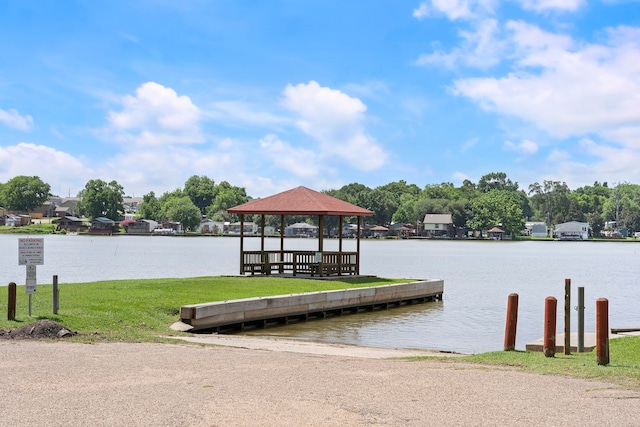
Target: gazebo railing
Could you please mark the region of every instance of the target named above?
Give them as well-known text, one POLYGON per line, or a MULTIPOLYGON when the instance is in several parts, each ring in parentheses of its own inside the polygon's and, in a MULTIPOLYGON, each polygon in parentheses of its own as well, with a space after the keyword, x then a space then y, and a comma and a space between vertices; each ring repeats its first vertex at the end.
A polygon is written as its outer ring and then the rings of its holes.
POLYGON ((274 250, 270 251, 243 251, 241 273, 262 274, 273 274, 292 273, 293 275, 304 274, 323 276, 336 275, 354 275, 358 273, 358 259, 357 252, 343 252, 325 251, 321 253, 312 251, 287 251, 274 250))

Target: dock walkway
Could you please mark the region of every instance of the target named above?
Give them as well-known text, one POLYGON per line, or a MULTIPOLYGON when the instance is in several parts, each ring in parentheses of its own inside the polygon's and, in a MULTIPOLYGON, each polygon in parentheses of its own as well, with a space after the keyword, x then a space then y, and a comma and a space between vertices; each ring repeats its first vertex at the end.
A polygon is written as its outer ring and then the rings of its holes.
POLYGON ((173 327, 184 331, 209 330, 221 331, 230 329, 241 330, 247 327, 263 327, 270 323, 286 323, 293 320, 306 320, 310 318, 321 318, 337 314, 353 313, 363 310, 371 310, 425 301, 441 300, 444 289, 444 280, 429 279, 399 284, 306 293, 203 303, 181 306, 179 323, 173 327))

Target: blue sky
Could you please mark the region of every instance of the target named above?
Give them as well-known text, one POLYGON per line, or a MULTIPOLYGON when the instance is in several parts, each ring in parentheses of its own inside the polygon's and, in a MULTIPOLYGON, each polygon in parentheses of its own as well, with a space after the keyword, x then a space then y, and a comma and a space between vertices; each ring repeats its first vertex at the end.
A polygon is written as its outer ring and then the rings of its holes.
POLYGON ((544 180, 565 181, 572 189, 598 181, 640 183, 640 1, 525 0, 323 1, 108 1, 0 0, 0 183, 19 175, 38 175, 59 195, 77 194, 89 179, 116 180, 130 197, 178 189, 193 174, 245 187, 249 195, 260 198, 301 184, 320 191, 356 182, 372 187, 403 179, 418 186, 446 182, 460 185, 465 178, 475 182, 489 172, 504 172, 522 188, 544 180))

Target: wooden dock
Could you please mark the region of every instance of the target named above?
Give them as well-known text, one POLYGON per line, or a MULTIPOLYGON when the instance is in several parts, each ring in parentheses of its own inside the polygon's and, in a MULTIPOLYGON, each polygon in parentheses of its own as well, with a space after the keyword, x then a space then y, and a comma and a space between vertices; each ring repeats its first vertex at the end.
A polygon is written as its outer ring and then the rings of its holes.
POLYGON ((365 310, 385 309, 390 307, 442 299, 444 285, 443 280, 430 279, 404 283, 361 288, 357 288, 277 296, 263 297, 195 304, 182 306, 180 312, 180 324, 176 328, 184 331, 211 330, 219 332, 230 330, 242 330, 249 327, 264 327, 273 323, 283 323, 357 312, 365 310))

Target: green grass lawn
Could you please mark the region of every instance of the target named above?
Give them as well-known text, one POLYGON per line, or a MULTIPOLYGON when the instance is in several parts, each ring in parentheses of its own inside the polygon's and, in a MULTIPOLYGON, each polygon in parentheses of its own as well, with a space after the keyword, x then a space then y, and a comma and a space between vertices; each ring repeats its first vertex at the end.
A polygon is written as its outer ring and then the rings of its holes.
MULTIPOLYGON (((184 334, 170 329, 170 325, 179 319, 179 310, 182 305, 263 296, 280 295, 381 285, 407 282, 403 279, 366 278, 330 281, 269 277, 231 277, 220 276, 179 279, 153 279, 108 281, 72 284, 60 284, 60 307, 58 315, 52 315, 52 285, 38 285, 37 292, 32 298, 32 317, 28 317, 28 297, 23 286, 17 287, 17 321, 6 321, 8 292, 6 287, 0 287, 0 329, 13 329, 40 319, 51 319, 78 333, 72 340, 86 342, 157 342, 166 341, 160 336, 184 334)), ((579 377, 605 381, 640 390, 640 337, 631 337, 610 340, 610 364, 606 366, 597 366, 595 352, 568 355, 558 354, 553 358, 545 358, 542 352, 492 352, 460 358, 441 360, 457 362, 463 361, 486 366, 507 366, 529 372, 579 377)))
POLYGON ((628 388, 640 390, 640 336, 632 336, 610 340, 610 364, 606 366, 597 366, 596 352, 576 353, 569 355, 558 353, 552 358, 546 358, 542 352, 528 352, 520 351, 506 352, 502 351, 486 353, 465 357, 465 361, 484 365, 505 366, 515 367, 528 372, 578 377, 604 381, 621 385, 628 388))
POLYGON ((52 285, 38 285, 36 293, 32 297, 32 317, 28 317, 28 297, 23 286, 17 287, 17 298, 16 321, 6 321, 8 294, 7 287, 0 287, 1 329, 11 329, 42 319, 53 320, 80 334, 74 340, 91 341, 160 341, 159 335, 176 334, 169 326, 179 320, 179 310, 182 305, 255 297, 373 286, 407 282, 401 279, 366 278, 337 280, 317 280, 271 277, 233 277, 219 276, 178 279, 156 279, 108 281, 59 285, 60 301, 58 315, 52 315, 52 285))

